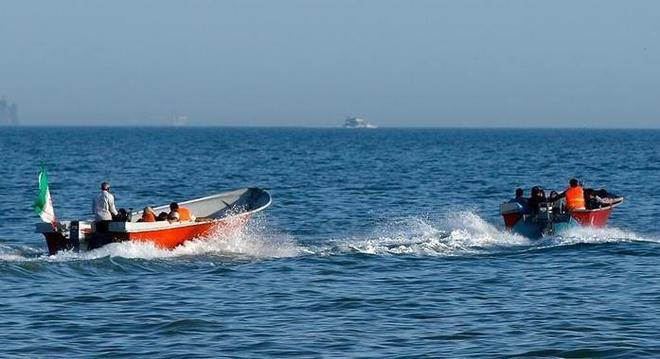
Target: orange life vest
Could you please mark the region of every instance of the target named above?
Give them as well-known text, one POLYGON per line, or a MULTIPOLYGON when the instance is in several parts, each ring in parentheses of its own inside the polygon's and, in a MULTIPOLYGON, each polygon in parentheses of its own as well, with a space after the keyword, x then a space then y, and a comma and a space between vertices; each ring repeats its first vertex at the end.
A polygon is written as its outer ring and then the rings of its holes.
POLYGON ((566 191, 566 208, 569 210, 578 210, 585 209, 585 204, 584 193, 582 187, 578 186, 574 187, 569 187, 566 191))
POLYGON ((154 214, 150 213, 143 213, 142 220, 142 222, 155 222, 156 220, 154 214))
POLYGON ((182 221, 188 221, 192 220, 192 218, 190 210, 184 207, 179 207, 178 210, 179 216, 179 220, 182 221))

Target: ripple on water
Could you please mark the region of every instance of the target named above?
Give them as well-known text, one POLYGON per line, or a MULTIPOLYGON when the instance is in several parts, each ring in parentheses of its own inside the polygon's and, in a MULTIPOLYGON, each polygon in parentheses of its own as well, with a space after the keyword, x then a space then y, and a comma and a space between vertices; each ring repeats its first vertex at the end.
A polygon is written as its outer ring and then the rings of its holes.
POLYGON ((660 357, 657 330, 660 314, 657 258, 660 254, 655 194, 646 187, 657 179, 658 131, 510 130, 419 130, 385 129, 367 132, 324 129, 242 129, 220 128, 168 129, 88 129, 0 128, 2 153, 11 153, 0 168, 0 176, 13 190, 0 192, 7 220, 0 222, 0 311, 4 355, 21 357, 122 356, 239 357, 464 357, 660 357), (185 200, 245 185, 270 187, 274 205, 254 220, 245 232, 193 242, 171 251, 143 244, 121 243, 86 253, 65 252, 48 257, 42 240, 33 231, 34 214, 30 206, 39 161, 48 166, 57 214, 62 218, 84 218, 101 179, 111 180, 120 206, 140 208, 145 205, 185 200), (628 199, 612 216, 611 229, 579 230, 534 242, 504 231, 496 207, 516 187, 544 186, 561 190, 571 174, 621 193, 628 199), (93 148, 99 140, 113 143, 116 155, 104 158, 93 148), (569 149, 577 142, 588 144, 579 154, 569 149), (149 148, 137 157, 125 148, 149 148), (537 162, 519 154, 543 153, 537 162), (603 143, 609 144, 607 153, 600 152, 603 143), (176 154, 182 148, 189 149, 186 155, 176 154))

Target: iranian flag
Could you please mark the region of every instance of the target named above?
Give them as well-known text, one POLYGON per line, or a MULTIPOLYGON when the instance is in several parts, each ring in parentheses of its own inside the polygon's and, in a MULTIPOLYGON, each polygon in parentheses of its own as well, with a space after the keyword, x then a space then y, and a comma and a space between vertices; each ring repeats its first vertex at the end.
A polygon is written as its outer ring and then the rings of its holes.
POLYGON ((39 194, 37 199, 35 200, 34 207, 35 212, 40 216, 43 221, 55 225, 57 221, 54 212, 51 196, 48 185, 48 179, 46 171, 44 167, 41 167, 39 174, 39 194))

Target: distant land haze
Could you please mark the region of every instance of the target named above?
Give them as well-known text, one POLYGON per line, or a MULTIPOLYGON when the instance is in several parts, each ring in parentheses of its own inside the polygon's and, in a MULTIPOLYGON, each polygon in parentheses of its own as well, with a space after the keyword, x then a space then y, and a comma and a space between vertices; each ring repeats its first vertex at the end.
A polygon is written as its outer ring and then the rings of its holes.
POLYGON ((18 108, 17 104, 13 103, 9 103, 4 96, 0 98, 0 125, 8 125, 10 126, 15 125, 19 125, 18 108))

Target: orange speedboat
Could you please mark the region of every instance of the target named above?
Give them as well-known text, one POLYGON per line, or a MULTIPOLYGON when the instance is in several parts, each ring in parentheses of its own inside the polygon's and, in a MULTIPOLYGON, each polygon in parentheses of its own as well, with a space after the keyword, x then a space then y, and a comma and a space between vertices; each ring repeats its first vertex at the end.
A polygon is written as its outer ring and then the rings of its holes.
MULTIPOLYGON (((243 188, 206 197, 179 203, 183 207, 188 208, 194 217, 194 220, 175 222, 164 221, 150 222, 136 222, 142 215, 142 211, 129 213, 127 221, 114 221, 109 223, 107 231, 97 231, 94 221, 62 221, 54 225, 47 223, 36 223, 36 232, 44 234, 50 254, 54 254, 61 250, 90 250, 110 243, 127 241, 150 242, 161 248, 173 248, 189 240, 205 237, 215 233, 222 234, 242 228, 252 215, 268 207, 271 203, 271 198, 268 192, 259 188, 243 188)), ((168 205, 153 208, 156 213, 169 210, 168 205)))

